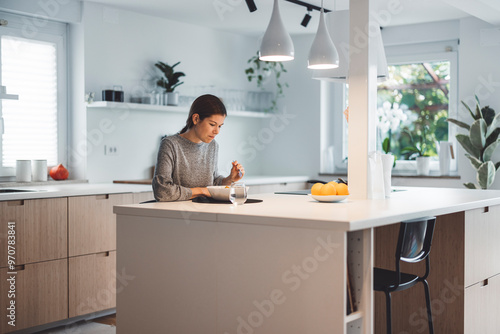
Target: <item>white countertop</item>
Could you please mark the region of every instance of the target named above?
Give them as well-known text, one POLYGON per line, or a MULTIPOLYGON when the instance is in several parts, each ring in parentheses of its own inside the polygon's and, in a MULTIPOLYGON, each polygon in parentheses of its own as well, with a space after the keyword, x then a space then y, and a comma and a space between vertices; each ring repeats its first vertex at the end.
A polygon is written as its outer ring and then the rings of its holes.
POLYGON ((267 194, 251 195, 250 198, 262 199, 263 203, 246 204, 239 206, 234 206, 230 204, 212 204, 196 203, 191 201, 165 202, 120 206, 114 206, 114 212, 121 215, 146 216, 164 218, 174 218, 188 220, 203 220, 236 223, 255 224, 350 231, 391 224, 404 220, 428 216, 435 216, 500 204, 500 190, 476 190, 448 188, 398 188, 399 191, 393 192, 391 198, 376 200, 356 200, 349 198, 342 202, 334 203, 321 203, 305 195, 287 195, 267 194))
POLYGON ((24 192, 0 193, 0 201, 36 199, 49 198, 79 196, 107 194, 144 192, 153 191, 150 185, 117 184, 109 183, 73 183, 55 184, 51 183, 44 185, 22 186, 16 186, 16 183, 12 183, 11 186, 0 187, 0 189, 9 189, 36 190, 32 192, 24 192))

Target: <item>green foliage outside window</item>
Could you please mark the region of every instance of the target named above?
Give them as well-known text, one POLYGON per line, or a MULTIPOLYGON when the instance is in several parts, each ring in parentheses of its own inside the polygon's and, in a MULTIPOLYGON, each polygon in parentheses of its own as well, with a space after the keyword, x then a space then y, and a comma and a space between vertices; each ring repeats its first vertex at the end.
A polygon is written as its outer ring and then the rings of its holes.
POLYGON ((437 156, 438 141, 448 141, 448 125, 447 121, 449 100, 450 63, 444 60, 443 62, 419 63, 389 66, 389 79, 378 85, 379 124, 378 143, 385 151, 390 151, 397 159, 408 160, 420 155, 431 156, 437 156))

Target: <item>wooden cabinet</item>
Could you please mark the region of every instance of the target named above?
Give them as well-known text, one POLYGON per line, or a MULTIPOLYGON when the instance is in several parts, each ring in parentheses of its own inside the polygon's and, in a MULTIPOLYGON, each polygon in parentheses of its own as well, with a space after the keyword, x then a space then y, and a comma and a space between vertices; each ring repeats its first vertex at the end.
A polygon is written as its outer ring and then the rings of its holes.
POLYGON ((74 197, 68 198, 68 248, 70 257, 88 254, 99 253, 116 249, 116 219, 113 210, 113 205, 130 204, 134 203, 134 197, 132 193, 126 194, 119 194, 88 196, 74 197))
POLYGON ((1 310, 2 321, 0 321, 0 333, 6 333, 47 323, 62 320, 68 318, 68 263, 66 258, 61 260, 49 261, 24 265, 16 268, 17 275, 12 275, 6 274, 10 271, 6 268, 0 269, 0 292, 1 310), (11 313, 6 309, 10 304, 10 300, 15 300, 15 327, 9 326, 7 315, 11 313), (13 291, 7 278, 15 276, 15 298, 9 299, 9 290, 13 291))
POLYGON ((134 199, 134 203, 139 203, 147 201, 154 200, 154 195, 152 191, 148 192, 133 193, 134 199))
POLYGON ((465 333, 470 333, 497 334, 500 327, 500 305, 498 301, 500 300, 500 275, 496 275, 466 288, 465 291, 465 311, 466 315, 465 322, 465 333))
POLYGON ((500 236, 500 225, 498 221, 500 214, 500 206, 490 206, 465 212, 465 286, 469 286, 480 282, 495 275, 500 274, 500 247, 498 247, 500 236))
MULTIPOLYGON (((2 251, 7 249, 7 230, 9 222, 15 222, 14 226, 16 239, 16 264, 23 264, 39 262, 63 258, 67 257, 67 198, 54 198, 52 199, 45 199, 13 201, 0 202, 0 248, 2 251)), ((0 267, 6 267, 7 261, 6 256, 0 256, 0 267)))
POLYGON ((73 317, 111 308, 116 307, 116 251, 94 254, 69 258, 69 317, 73 317))

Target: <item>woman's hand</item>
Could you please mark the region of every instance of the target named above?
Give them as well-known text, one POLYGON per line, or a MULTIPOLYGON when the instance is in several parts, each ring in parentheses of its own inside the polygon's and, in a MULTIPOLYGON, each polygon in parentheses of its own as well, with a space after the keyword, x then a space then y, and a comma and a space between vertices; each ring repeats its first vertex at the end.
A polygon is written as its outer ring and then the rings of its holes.
POLYGON ((232 182, 236 182, 242 179, 245 173, 243 166, 240 164, 236 161, 236 160, 232 162, 232 166, 231 171, 229 177, 231 181, 232 182))

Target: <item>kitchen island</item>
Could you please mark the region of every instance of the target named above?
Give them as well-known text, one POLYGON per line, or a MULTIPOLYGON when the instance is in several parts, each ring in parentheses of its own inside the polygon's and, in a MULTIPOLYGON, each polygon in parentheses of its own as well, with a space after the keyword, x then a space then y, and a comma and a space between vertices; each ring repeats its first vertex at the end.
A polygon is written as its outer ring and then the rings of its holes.
MULTIPOLYGON (((347 200, 337 203, 318 203, 309 196, 266 194, 250 196, 264 201, 240 206, 197 203, 190 201, 119 206, 114 208, 117 218, 117 271, 126 273, 130 279, 117 295, 117 333, 157 332, 168 333, 315 333, 372 333, 381 315, 374 316, 374 295, 372 291, 372 267, 387 260, 393 261, 393 250, 389 240, 375 250, 374 236, 403 220, 429 216, 437 216, 435 240, 431 254, 430 298, 435 302, 435 332, 460 333, 484 332, 477 327, 498 325, 495 317, 488 316, 498 308, 497 302, 485 303, 485 295, 499 295, 500 251, 496 241, 500 235, 500 229, 493 219, 500 211, 500 191, 479 191, 463 189, 419 188, 400 188, 390 198, 381 200, 347 200), (354 312, 347 315, 347 278, 349 274, 354 300, 354 312), (451 282, 455 284, 453 299, 441 292, 451 282)), ((405 330, 409 333, 423 331, 419 315, 397 320, 399 312, 406 309, 395 302, 393 318, 395 330, 405 330)), ((380 233, 381 239, 387 234, 380 233)))

